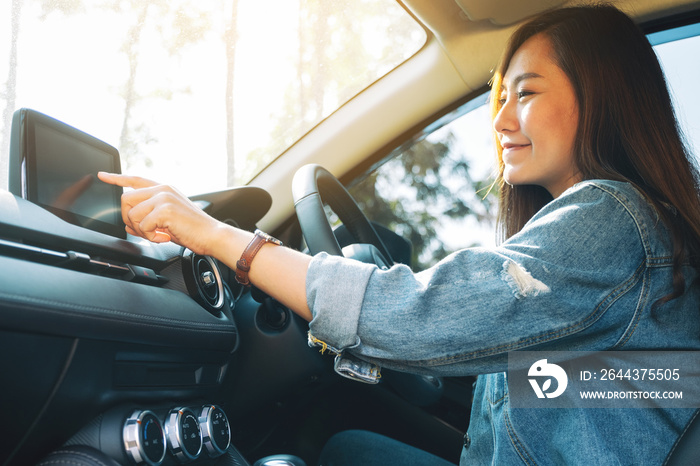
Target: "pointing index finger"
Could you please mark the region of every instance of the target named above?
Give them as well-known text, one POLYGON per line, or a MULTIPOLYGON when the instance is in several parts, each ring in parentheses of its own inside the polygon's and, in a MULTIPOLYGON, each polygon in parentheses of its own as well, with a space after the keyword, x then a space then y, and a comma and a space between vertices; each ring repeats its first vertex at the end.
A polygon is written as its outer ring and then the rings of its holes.
POLYGON ((98 178, 104 182, 109 184, 136 189, 158 186, 158 183, 142 177, 124 175, 104 172, 98 172, 98 178))

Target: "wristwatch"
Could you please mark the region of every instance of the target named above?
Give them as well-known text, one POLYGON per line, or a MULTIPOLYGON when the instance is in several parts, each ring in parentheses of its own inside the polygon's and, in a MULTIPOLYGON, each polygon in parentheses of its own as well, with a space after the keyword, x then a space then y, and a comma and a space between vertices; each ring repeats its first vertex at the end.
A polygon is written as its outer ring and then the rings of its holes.
POLYGON ((248 275, 252 261, 264 244, 271 243, 281 246, 283 243, 279 240, 256 228, 254 235, 255 235, 242 254, 240 259, 236 262, 236 274, 235 278, 238 283, 245 286, 250 286, 250 281, 248 275))

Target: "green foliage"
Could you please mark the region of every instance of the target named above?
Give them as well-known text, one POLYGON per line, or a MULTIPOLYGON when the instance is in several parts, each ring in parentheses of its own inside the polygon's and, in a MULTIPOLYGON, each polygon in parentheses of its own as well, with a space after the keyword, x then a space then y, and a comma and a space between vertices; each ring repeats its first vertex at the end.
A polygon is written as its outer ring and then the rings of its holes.
POLYGON ((497 200, 495 194, 489 191, 490 179, 473 180, 469 161, 456 147, 454 134, 449 130, 445 136, 436 141, 423 139, 413 144, 395 157, 388 160, 379 168, 351 187, 349 191, 369 218, 389 228, 410 241, 413 247, 412 267, 416 270, 426 269, 458 248, 479 245, 478 241, 462 238, 465 221, 470 219, 481 224, 492 225, 494 221, 494 212, 497 200), (446 240, 459 246, 449 248, 446 240))
POLYGON ((175 7, 169 0, 122 0, 106 6, 119 14, 129 15, 136 10, 137 15, 131 19, 131 25, 124 40, 121 51, 127 58, 129 71, 127 80, 121 92, 124 103, 124 113, 119 144, 119 149, 126 172, 138 162, 145 167, 152 167, 153 162, 144 149, 150 143, 158 141, 151 133, 149 126, 134 116, 145 103, 157 100, 171 100, 175 94, 189 93, 189 88, 175 89, 169 88, 139 89, 137 85, 142 60, 140 49, 143 35, 155 30, 162 39, 162 45, 168 52, 171 57, 177 57, 189 44, 193 44, 202 39, 210 27, 211 20, 205 12, 193 8, 175 7))
POLYGON ((415 36, 415 24, 407 19, 404 11, 397 7, 377 14, 378 4, 375 0, 353 1, 351 7, 347 7, 348 0, 299 0, 298 31, 298 51, 295 63, 296 79, 291 80, 285 93, 283 106, 273 115, 276 123, 265 146, 255 149, 246 155, 246 167, 238 167, 237 179, 243 184, 279 156, 287 148, 317 124, 371 83, 386 73, 397 64, 408 58, 402 44, 409 40, 420 41, 415 36), (390 34, 370 34, 369 31, 390 31, 390 34), (374 42, 368 43, 370 37, 374 42))

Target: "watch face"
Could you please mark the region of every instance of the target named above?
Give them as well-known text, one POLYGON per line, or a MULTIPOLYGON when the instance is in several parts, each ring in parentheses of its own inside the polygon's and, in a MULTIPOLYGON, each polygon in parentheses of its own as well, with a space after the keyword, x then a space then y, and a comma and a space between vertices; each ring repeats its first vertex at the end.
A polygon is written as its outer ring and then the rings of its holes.
POLYGON ((265 239, 268 243, 269 242, 279 245, 282 245, 282 242, 279 240, 262 231, 258 229, 255 232, 256 235, 261 237, 265 239))

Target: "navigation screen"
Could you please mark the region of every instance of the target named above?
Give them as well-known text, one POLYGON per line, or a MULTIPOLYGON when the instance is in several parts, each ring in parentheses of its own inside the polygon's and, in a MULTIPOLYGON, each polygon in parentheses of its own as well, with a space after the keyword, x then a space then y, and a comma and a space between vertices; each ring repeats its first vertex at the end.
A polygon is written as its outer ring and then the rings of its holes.
POLYGON ((12 148, 19 149, 18 162, 21 179, 20 184, 23 197, 45 208, 66 221, 93 230, 123 238, 125 234, 121 216, 120 203, 122 188, 106 184, 98 180, 96 175, 98 171, 117 173, 121 171, 118 151, 113 147, 87 134, 50 117, 28 109, 21 109, 13 121, 13 132, 17 129, 21 143, 12 148), (14 128, 16 122, 22 128, 14 128))

